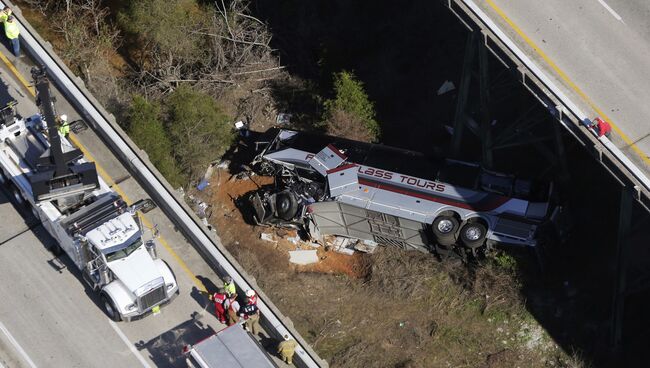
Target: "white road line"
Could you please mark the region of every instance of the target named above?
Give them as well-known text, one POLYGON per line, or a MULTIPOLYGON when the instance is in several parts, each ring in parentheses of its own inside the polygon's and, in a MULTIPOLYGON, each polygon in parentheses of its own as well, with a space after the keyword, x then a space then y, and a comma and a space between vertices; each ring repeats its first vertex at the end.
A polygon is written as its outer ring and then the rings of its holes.
POLYGON ((621 17, 603 0, 598 0, 598 1, 604 8, 610 12, 610 14, 619 21, 623 22, 621 17))
POLYGON ((109 323, 111 326, 122 340, 129 348, 131 351, 145 368, 153 368, 149 364, 135 347, 128 339, 115 322, 109 320, 109 323))
POLYGON ((38 368, 25 351, 18 343, 1 321, 0 323, 0 329, 7 337, 9 341, 23 358, 31 368, 38 368))

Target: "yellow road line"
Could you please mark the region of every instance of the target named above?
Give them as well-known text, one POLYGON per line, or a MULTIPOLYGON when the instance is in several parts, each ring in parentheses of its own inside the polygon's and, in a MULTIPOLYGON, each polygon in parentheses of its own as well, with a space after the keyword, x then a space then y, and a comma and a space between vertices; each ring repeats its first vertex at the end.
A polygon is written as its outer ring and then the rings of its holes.
POLYGON ((585 92, 584 92, 569 78, 567 74, 558 67, 556 63, 537 46, 505 13, 505 12, 496 5, 493 0, 485 0, 488 4, 514 31, 537 53, 568 86, 574 91, 601 117, 610 122, 613 129, 621 138, 646 164, 650 165, 650 157, 645 153, 633 142, 631 138, 624 133, 588 96, 585 92))
MULTIPOLYGON (((132 203, 128 196, 126 194, 112 178, 94 158, 73 133, 70 133, 68 137, 74 145, 78 147, 82 152, 87 160, 95 163, 97 170, 99 174, 109 186, 113 188, 124 200, 128 204, 132 203)), ((159 240, 161 244, 177 262, 201 292, 208 292, 203 284, 194 274, 187 265, 170 246, 164 238, 160 235, 159 240)), ((15 67, 1 51, 0 53, 0 58, 10 70, 18 79, 23 86, 35 97, 35 91, 33 87, 29 85, 15 67)), ((145 216, 140 214, 144 226, 152 230, 154 226, 145 216)))
POLYGON ((34 87, 29 85, 29 84, 24 78, 17 70, 15 67, 9 60, 1 51, 0 53, 0 58, 10 70, 18 79, 25 88, 34 96, 35 96, 35 91, 34 87))

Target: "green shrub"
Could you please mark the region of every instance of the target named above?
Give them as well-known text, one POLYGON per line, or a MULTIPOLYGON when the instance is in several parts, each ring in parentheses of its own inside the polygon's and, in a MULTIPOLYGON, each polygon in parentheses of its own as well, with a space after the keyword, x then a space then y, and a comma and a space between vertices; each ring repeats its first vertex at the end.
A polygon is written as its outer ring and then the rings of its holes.
POLYGON ((165 128, 161 120, 161 113, 160 106, 156 103, 150 103, 143 96, 135 95, 129 108, 127 114, 127 123, 126 129, 128 134, 135 143, 148 154, 150 160, 167 180, 175 187, 184 185, 186 180, 179 171, 172 155, 172 145, 165 128))
POLYGON ((346 130, 358 132, 359 137, 350 137, 350 138, 363 140, 376 141, 380 135, 380 128, 378 123, 375 119, 374 105, 369 99, 363 87, 363 83, 357 80, 353 73, 344 71, 334 74, 334 97, 324 102, 324 119, 327 125, 330 133, 337 134, 337 132, 346 130), (363 124, 362 131, 359 132, 359 126, 346 126, 351 124, 354 125, 363 124))
POLYGON ((167 113, 166 126, 172 143, 173 153, 180 170, 189 180, 196 180, 202 175, 210 163, 220 158, 234 141, 235 136, 234 131, 228 122, 228 118, 217 105, 216 101, 210 96, 204 93, 192 90, 188 85, 182 85, 165 99, 167 113))

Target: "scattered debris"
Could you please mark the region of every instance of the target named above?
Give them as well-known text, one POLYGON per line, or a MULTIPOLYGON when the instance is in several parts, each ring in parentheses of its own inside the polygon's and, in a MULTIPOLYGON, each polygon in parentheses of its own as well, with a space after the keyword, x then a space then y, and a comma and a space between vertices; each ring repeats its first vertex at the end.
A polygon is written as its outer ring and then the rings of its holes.
POLYGON ((293 244, 298 245, 301 241, 300 237, 297 235, 293 237, 290 237, 286 238, 286 240, 293 244))
POLYGON ((230 161, 228 160, 223 160, 218 164, 215 166, 219 169, 227 169, 229 167, 230 163, 230 161))
POLYGON ((355 250, 371 254, 375 252, 379 244, 373 241, 369 240, 362 240, 364 241, 357 242, 354 247, 355 250))
POLYGON ((316 250, 296 250, 294 251, 289 251, 290 259, 288 260, 292 263, 300 265, 305 265, 315 263, 317 263, 319 260, 316 250))
POLYGON ((441 95, 451 91, 455 90, 455 86, 453 82, 448 80, 444 82, 438 90, 437 93, 437 95, 441 95))
POLYGON ((273 234, 267 233, 261 233, 259 238, 265 241, 277 243, 277 240, 274 239, 273 234))
POLYGON ((235 129, 240 130, 244 129, 246 125, 242 120, 235 122, 234 127, 235 125, 235 129))
POLYGON ((334 251, 344 254, 349 255, 353 255, 355 251, 354 249, 356 245, 359 241, 355 239, 344 237, 337 236, 332 238, 331 236, 327 237, 326 244, 330 245, 334 251))
POLYGON ((350 248, 346 248, 341 247, 337 248, 334 248, 334 249, 336 252, 348 255, 353 255, 355 252, 355 250, 350 248))
POLYGON ((205 179, 202 179, 197 186, 197 190, 202 191, 209 186, 209 181, 205 179))
POLYGON ((288 125, 290 122, 292 115, 293 114, 285 113, 278 113, 277 117, 276 118, 276 124, 281 125, 288 125))
POLYGON ((208 216, 206 212, 206 211, 209 206, 208 204, 202 201, 198 203, 196 212, 199 217, 203 219, 206 219, 208 216))

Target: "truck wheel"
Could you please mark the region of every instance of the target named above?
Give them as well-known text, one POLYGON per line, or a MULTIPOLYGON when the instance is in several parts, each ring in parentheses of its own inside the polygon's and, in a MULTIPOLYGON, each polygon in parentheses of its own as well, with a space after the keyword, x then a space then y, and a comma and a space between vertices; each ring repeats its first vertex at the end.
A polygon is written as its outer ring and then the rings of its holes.
POLYGON ((471 222, 465 224, 460 231, 460 238, 463 244, 470 249, 474 249, 478 248, 484 244, 487 231, 486 227, 480 222, 471 222))
POLYGON ((59 244, 55 243, 48 248, 51 253, 56 257, 58 257, 62 255, 63 251, 62 247, 59 244))
POLYGON ((109 318, 114 321, 117 322, 121 321, 121 316, 119 312, 115 307, 114 304, 110 298, 103 294, 102 293, 101 300, 101 304, 104 311, 109 318))
POLYGON ((288 191, 283 191, 285 192, 278 193, 276 197, 276 211, 278 217, 287 221, 292 220, 295 216, 298 209, 298 204, 294 194, 288 191))
POLYGON ((455 240, 454 236, 458 228, 459 224, 458 220, 454 217, 450 216, 439 216, 433 221, 432 228, 434 234, 438 243, 445 246, 449 246, 454 244, 455 240))
POLYGON ((25 200, 25 199, 21 193, 17 188, 12 188, 12 193, 17 204, 22 205, 24 204, 25 200))
POLYGON ((6 175, 3 170, 0 169, 0 185, 5 185, 9 183, 10 181, 8 177, 6 175))

